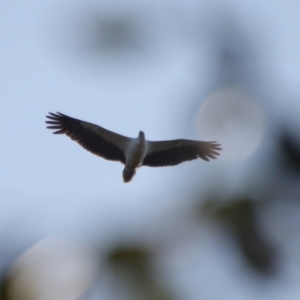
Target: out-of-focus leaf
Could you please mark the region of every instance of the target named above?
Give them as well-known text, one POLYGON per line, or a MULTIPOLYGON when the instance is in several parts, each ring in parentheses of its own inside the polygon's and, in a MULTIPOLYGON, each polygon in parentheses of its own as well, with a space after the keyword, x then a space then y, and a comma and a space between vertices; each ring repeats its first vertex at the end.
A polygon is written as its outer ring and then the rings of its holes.
POLYGON ((272 274, 274 271, 276 266, 277 252, 270 239, 262 230, 258 222, 255 211, 256 209, 256 203, 247 197, 243 197, 222 205, 212 202, 208 205, 205 206, 212 214, 215 217, 221 222, 225 223, 236 239, 237 244, 241 252, 251 267, 263 274, 268 275, 272 274))
POLYGON ((283 157, 284 161, 289 168, 299 174, 300 172, 300 144, 299 139, 298 137, 298 142, 292 135, 292 134, 287 131, 285 131, 281 134, 280 139, 279 139, 283 157))
POLYGON ((9 299, 8 294, 8 281, 6 277, 7 276, 3 276, 2 278, 1 276, 0 283, 0 300, 7 300, 9 299))
POLYGON ((127 292, 130 291, 130 295, 131 299, 158 300, 171 300, 172 298, 169 291, 160 283, 155 279, 151 270, 151 261, 153 258, 153 253, 147 249, 140 247, 136 247, 120 247, 112 250, 108 256, 108 262, 113 269, 116 276, 116 280, 119 280, 128 287, 127 292))

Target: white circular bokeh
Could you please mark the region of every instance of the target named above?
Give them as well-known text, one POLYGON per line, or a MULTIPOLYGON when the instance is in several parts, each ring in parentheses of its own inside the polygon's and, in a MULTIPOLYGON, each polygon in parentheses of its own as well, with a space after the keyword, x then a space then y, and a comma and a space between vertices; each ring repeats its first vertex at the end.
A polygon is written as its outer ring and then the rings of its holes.
POLYGON ((261 142, 265 132, 265 116, 262 108, 256 100, 244 91, 238 88, 232 87, 226 87, 215 92, 208 97, 202 104, 197 112, 195 121, 199 140, 216 141, 222 145, 222 149, 220 159, 224 161, 240 161, 248 157, 257 149, 261 142))
POLYGON ((86 245, 82 242, 55 237, 44 239, 32 247, 16 260, 11 270, 11 277, 12 279, 9 290, 10 299, 55 300, 74 300, 79 298, 91 285, 97 272, 95 260, 95 253, 86 245))

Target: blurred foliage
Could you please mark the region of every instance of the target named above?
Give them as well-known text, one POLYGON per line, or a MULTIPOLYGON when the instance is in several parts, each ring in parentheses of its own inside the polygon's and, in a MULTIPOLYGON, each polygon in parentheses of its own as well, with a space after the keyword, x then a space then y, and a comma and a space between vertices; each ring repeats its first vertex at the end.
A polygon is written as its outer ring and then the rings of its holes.
POLYGON ((9 299, 8 294, 8 281, 6 277, 7 276, 2 276, 0 280, 1 280, 0 285, 0 300, 5 300, 9 299))
POLYGON ((93 15, 86 26, 90 28, 86 31, 91 34, 89 42, 89 48, 95 51, 102 50, 112 51, 113 50, 122 51, 130 49, 134 49, 138 46, 138 42, 136 18, 132 16, 126 16, 111 18, 106 18, 102 16, 98 15, 93 15))
POLYGON ((260 273, 262 274, 269 275, 275 271, 278 255, 277 257, 277 252, 273 244, 270 239, 262 230, 257 219, 256 210, 260 204, 252 200, 246 195, 243 196, 235 198, 231 201, 224 201, 222 206, 218 201, 209 201, 203 205, 203 209, 216 219, 223 224, 225 224, 235 238, 238 247, 241 253, 249 265, 260 273))
POLYGON ((14 270, 13 273, 11 268, 8 268, 3 276, 2 276, 0 284, 0 300, 33 300, 37 299, 37 294, 35 288, 35 286, 31 285, 16 285, 14 281, 18 279, 18 277, 22 276, 22 272, 24 272, 24 270, 17 270, 19 271, 14 270))
POLYGON ((169 300, 173 299, 169 291, 158 282, 151 270, 151 262, 153 258, 153 253, 147 249, 137 246, 131 246, 127 247, 118 247, 114 249, 109 253, 107 261, 113 270, 116 277, 116 281, 120 280, 124 284, 130 287, 131 293, 130 299, 157 300, 169 300))
POLYGON ((283 130, 280 135, 279 137, 280 151, 281 149, 283 159, 285 164, 289 169, 293 171, 299 175, 300 173, 300 146, 299 139, 296 139, 291 132, 287 131, 288 130, 283 130))
POLYGON ((19 274, 14 274, 14 276, 10 273, 10 270, 7 270, 6 274, 1 278, 0 296, 0 300, 31 300, 35 299, 34 294, 34 290, 33 292, 32 287, 28 286, 27 287, 22 289, 23 290, 16 290, 14 284, 13 286, 14 277, 18 275, 19 274))

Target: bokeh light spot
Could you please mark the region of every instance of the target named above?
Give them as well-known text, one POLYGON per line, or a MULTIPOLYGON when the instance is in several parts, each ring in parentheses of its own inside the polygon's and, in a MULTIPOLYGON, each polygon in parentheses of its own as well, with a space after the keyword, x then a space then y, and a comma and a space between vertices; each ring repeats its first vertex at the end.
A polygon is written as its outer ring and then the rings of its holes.
POLYGON ((10 299, 18 300, 19 299, 46 300, 50 299, 63 300, 73 300, 77 299, 85 293, 92 283, 97 270, 96 269, 95 256, 93 252, 90 248, 80 242, 59 238, 47 238, 36 244, 23 254, 14 264, 11 270, 11 283, 9 289, 9 293, 10 299))
POLYGON ((220 159, 224 161, 241 161, 248 157, 257 149, 261 142, 265 132, 265 116, 261 105, 252 97, 244 91, 238 88, 232 87, 227 87, 217 91, 210 95, 200 107, 197 112, 195 122, 199 139, 204 140, 215 140, 222 144, 223 149, 221 153, 220 159))

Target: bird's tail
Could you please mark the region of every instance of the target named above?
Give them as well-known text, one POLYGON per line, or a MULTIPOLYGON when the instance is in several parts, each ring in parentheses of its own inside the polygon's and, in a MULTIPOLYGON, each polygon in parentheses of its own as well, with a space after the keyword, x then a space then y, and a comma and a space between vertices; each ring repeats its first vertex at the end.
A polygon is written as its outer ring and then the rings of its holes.
POLYGON ((123 179, 125 183, 130 182, 134 176, 136 172, 136 169, 132 169, 126 166, 125 167, 123 171, 123 179))

